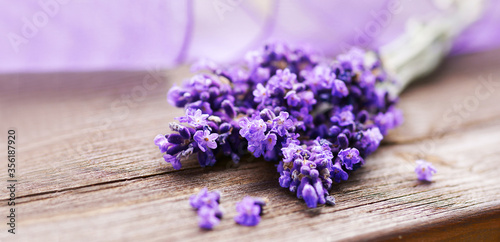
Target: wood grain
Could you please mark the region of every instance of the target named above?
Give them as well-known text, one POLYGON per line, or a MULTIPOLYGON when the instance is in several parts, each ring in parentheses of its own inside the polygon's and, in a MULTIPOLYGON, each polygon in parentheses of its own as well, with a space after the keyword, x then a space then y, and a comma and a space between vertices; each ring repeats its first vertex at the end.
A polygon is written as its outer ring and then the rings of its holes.
MULTIPOLYGON (((8 128, 15 127, 18 134, 18 189, 17 193, 18 233, 14 236, 0 230, 0 240, 30 241, 34 238, 41 241, 192 240, 304 240, 327 241, 337 240, 406 239, 499 239, 500 189, 500 94, 500 60, 498 51, 451 58, 433 75, 411 86, 401 97, 400 107, 405 115, 406 122, 388 136, 383 145, 367 162, 366 166, 354 173, 347 182, 337 185, 332 191, 338 202, 336 206, 311 209, 279 186, 274 164, 248 158, 238 167, 232 167, 223 161, 213 168, 199 168, 196 161, 190 161, 178 172, 164 162, 152 140, 156 134, 167 132, 167 124, 183 111, 168 106, 165 93, 170 86, 188 76, 184 68, 167 72, 157 70, 137 72, 13 74, 0 76, 1 147, 6 147, 5 134, 8 128), (224 219, 214 231, 202 231, 197 226, 196 214, 187 203, 188 197, 202 187, 220 190, 223 194, 222 205, 226 211, 224 219), (246 195, 266 197, 270 200, 261 223, 255 228, 237 226, 232 219, 235 214, 234 205, 246 195), (413 170, 416 158, 424 158, 433 162, 438 170, 433 183, 417 182, 413 170)), ((1 212, 6 215, 8 193, 0 193, 1 212)), ((5 171, 0 173, 0 179, 7 180, 5 171)))

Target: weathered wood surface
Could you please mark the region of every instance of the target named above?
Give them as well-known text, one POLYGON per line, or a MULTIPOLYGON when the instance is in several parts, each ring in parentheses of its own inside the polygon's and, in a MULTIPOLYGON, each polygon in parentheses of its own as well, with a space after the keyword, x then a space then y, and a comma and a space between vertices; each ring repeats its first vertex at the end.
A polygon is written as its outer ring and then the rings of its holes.
MULTIPOLYGON (((403 94, 399 106, 405 114, 405 123, 387 137, 384 144, 367 162, 366 166, 354 173, 348 181, 335 186, 332 192, 338 202, 336 206, 310 209, 279 185, 273 164, 249 159, 236 168, 227 167, 223 163, 211 168, 200 169, 195 161, 185 164, 182 170, 176 171, 166 164, 152 141, 155 134, 167 132, 167 123, 183 111, 169 107, 166 101, 166 90, 186 76, 181 70, 164 75, 160 71, 131 72, 16 74, 0 76, 1 148, 5 152, 7 128, 15 127, 18 135, 17 235, 8 234, 4 221, 7 214, 6 200, 8 196, 4 188, 0 195, 2 226, 0 237, 1 241, 24 241, 193 240, 288 240, 292 239, 326 241, 348 239, 444 239, 500 239, 500 62, 500 50, 491 52, 451 58, 433 75, 410 87, 403 94), (198 228, 196 214, 187 203, 188 197, 202 187, 221 190, 222 204, 226 211, 224 219, 214 231, 203 231, 198 228), (235 203, 246 195, 266 197, 270 200, 261 223, 255 228, 237 226, 233 220, 235 203), (424 158, 433 162, 438 170, 433 183, 425 184, 416 181, 413 169, 416 158, 424 158), (454 111, 457 105, 465 105, 462 111, 454 111), (491 83, 480 82, 480 75, 491 83)), ((5 181, 7 172, 5 167, 0 173, 1 180, 5 181)))

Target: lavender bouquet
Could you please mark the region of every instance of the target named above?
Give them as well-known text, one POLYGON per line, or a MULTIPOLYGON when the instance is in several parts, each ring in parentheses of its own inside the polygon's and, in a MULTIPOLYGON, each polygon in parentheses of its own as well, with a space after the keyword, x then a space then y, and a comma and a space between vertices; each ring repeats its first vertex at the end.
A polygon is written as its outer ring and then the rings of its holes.
POLYGON ((227 156, 237 165, 243 155, 249 154, 276 163, 280 186, 289 190, 305 201, 308 207, 315 207, 319 204, 332 203, 333 199, 328 192, 332 185, 348 179, 349 174, 363 165, 367 157, 375 151, 388 131, 403 123, 402 114, 396 107, 398 93, 412 80, 432 70, 449 50, 452 39, 464 28, 474 20, 474 11, 469 11, 471 4, 462 3, 453 11, 408 29, 404 35, 378 52, 366 51, 356 48, 333 59, 323 58, 313 51, 303 48, 290 46, 284 43, 271 43, 258 50, 247 53, 244 64, 225 67, 207 61, 193 67, 194 71, 206 70, 185 81, 181 86, 174 86, 168 93, 168 103, 185 110, 185 116, 176 118, 178 122, 169 123, 172 133, 157 135, 154 141, 164 155, 164 159, 176 169, 181 169, 183 160, 196 155, 201 167, 213 166, 220 157, 227 156))
POLYGON ((347 180, 350 173, 364 164, 366 157, 377 149, 384 135, 402 122, 401 112, 394 107, 398 99, 393 97, 380 84, 394 81, 387 75, 375 53, 354 49, 332 60, 321 58, 313 52, 302 48, 293 48, 283 43, 271 43, 259 50, 250 52, 246 56, 246 66, 219 67, 208 61, 194 69, 206 69, 210 72, 196 75, 185 81, 181 87, 174 86, 168 93, 168 103, 186 109, 186 116, 176 118, 180 123, 169 123, 173 133, 156 136, 155 143, 164 154, 164 159, 176 169, 180 169, 182 161, 193 155, 197 156, 200 166, 214 166, 219 156, 229 156, 235 164, 248 152, 255 157, 262 157, 267 161, 276 162, 277 171, 280 175, 279 184, 294 193, 310 207, 325 203, 332 184, 347 180))

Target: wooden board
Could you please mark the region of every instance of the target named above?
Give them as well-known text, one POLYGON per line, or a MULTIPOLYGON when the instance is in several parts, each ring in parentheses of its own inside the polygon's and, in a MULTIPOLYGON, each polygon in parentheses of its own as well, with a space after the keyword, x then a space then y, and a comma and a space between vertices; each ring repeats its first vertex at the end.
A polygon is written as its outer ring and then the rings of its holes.
MULTIPOLYGON (((399 107, 403 110, 406 121, 401 127, 391 132, 380 149, 367 160, 367 165, 353 174, 348 181, 335 186, 331 193, 337 198, 337 205, 333 207, 323 206, 311 209, 277 184, 278 175, 273 164, 248 158, 237 168, 223 162, 212 168, 199 168, 196 161, 189 162, 178 172, 164 162, 153 141, 156 134, 168 132, 168 123, 183 112, 169 106, 165 99, 169 86, 189 76, 184 68, 172 71, 151 70, 140 72, 10 74, 0 76, 1 152, 6 152, 8 128, 15 128, 17 132, 17 183, 16 200, 17 222, 16 235, 8 234, 6 224, 8 194, 5 187, 0 194, 2 225, 0 241, 69 241, 150 240, 155 241, 194 240, 312 240, 316 241, 386 239, 500 239, 500 68, 500 50, 491 52, 451 58, 434 74, 409 87, 402 95, 399 107), (212 231, 198 229, 196 213, 188 205, 188 197, 203 187, 221 190, 222 204, 226 212, 221 224, 212 231), (235 203, 246 195, 266 197, 270 200, 260 224, 252 228, 238 226, 233 221, 235 203), (416 158, 424 158, 434 163, 438 170, 434 182, 427 184, 417 182, 413 169, 416 158)), ((1 180, 7 181, 6 155, 2 155, 1 180)))

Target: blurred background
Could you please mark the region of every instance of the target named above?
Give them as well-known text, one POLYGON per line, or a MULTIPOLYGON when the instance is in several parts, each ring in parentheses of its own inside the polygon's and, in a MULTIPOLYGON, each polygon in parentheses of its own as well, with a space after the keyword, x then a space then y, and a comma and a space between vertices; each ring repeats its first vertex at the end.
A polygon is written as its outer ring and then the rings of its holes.
MULTIPOLYGON (((308 44, 328 55, 336 54, 352 46, 375 48, 390 41, 403 32, 406 24, 411 17, 419 19, 432 17, 452 2, 448 0, 425 0, 421 1, 401 0, 362 1, 286 0, 279 1, 219 0, 189 0, 185 1, 161 0, 136 1, 132 0, 28 0, 24 1, 0 0, 3 12, 0 18, 0 54, 0 73, 117 70, 139 70, 147 68, 169 68, 201 58, 209 58, 219 62, 228 62, 242 57, 245 51, 258 47, 268 40, 283 40, 295 44, 308 44)), ((481 18, 463 33, 455 42, 452 54, 476 52, 498 47, 500 43, 500 0, 488 0, 481 18)))

